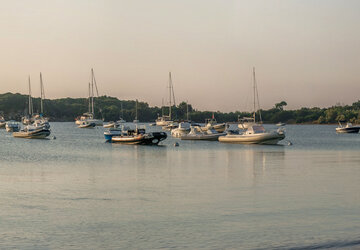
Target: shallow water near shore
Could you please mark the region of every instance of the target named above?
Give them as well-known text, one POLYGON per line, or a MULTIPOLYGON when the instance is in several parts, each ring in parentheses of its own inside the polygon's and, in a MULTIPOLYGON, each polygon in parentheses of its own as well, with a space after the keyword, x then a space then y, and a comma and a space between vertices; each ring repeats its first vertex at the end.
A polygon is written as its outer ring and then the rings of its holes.
MULTIPOLYGON (((310 248, 317 249, 334 248, 352 249, 360 247, 360 153, 360 134, 335 134, 335 125, 286 125, 286 140, 277 146, 223 144, 218 142, 183 141, 169 137, 159 146, 139 146, 104 143, 103 128, 79 129, 72 123, 51 123, 52 135, 57 139, 43 140, 16 139, 4 130, 0 130, 0 239, 0 248, 43 249, 99 248, 112 249, 157 249, 161 248, 192 249, 295 249, 310 248), (172 146, 179 141, 180 147, 172 146)), ((152 131, 160 128, 147 127, 152 131)))

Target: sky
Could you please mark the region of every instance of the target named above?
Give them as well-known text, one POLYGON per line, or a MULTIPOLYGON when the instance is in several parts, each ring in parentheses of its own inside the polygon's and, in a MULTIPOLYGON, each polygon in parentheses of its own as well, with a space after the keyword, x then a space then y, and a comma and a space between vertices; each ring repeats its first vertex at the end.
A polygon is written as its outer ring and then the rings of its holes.
POLYGON ((288 103, 287 109, 306 107, 328 107, 337 103, 350 104, 360 99, 360 1, 354 0, 247 0, 50 0, 14 0, 10 1, 0 0, 0 93, 10 92, 27 94, 28 90, 28 78, 30 74, 33 96, 40 96, 39 71, 43 76, 46 98, 87 97, 91 67, 94 69, 100 95, 106 95, 128 100, 137 99, 159 106, 168 100, 168 71, 172 72, 176 102, 187 101, 199 110, 222 111, 250 111, 252 106, 252 68, 256 67, 256 75, 261 108, 266 109, 283 100, 288 103))

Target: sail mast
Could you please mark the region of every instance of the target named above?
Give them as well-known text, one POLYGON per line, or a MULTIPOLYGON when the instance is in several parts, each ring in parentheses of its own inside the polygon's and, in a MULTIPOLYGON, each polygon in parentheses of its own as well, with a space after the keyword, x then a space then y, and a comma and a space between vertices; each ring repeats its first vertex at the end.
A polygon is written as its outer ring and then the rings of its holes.
POLYGON ((91 70, 91 112, 94 116, 94 76, 93 67, 91 70))
POLYGON ((256 82, 255 77, 255 67, 253 67, 253 102, 254 100, 253 107, 253 118, 255 123, 256 119, 255 121, 256 117, 256 106, 255 102, 256 104, 255 95, 256 88, 255 86, 256 82))
POLYGON ((30 76, 28 77, 29 89, 29 115, 31 116, 33 113, 32 96, 31 98, 31 89, 30 76))
POLYGON ((172 97, 171 82, 171 72, 169 72, 169 117, 171 120, 171 112, 172 100, 171 95, 172 97))
POLYGON ((136 99, 136 115, 135 120, 138 120, 138 99, 136 99))
POLYGON ((88 112, 91 113, 91 85, 89 81, 88 88, 88 95, 89 93, 88 98, 88 102, 89 100, 88 105, 88 112))
POLYGON ((41 107, 40 111, 42 115, 43 113, 43 104, 44 90, 43 85, 42 74, 40 71, 40 82, 41 98, 41 107))

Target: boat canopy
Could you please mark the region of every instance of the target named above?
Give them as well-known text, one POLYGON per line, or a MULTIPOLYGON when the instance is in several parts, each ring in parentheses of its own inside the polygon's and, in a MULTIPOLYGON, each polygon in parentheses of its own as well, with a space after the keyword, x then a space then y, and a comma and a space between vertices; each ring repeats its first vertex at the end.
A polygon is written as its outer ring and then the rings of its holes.
POLYGON ((253 134, 264 133, 266 132, 264 127, 261 125, 254 125, 250 126, 247 130, 247 134, 253 134))

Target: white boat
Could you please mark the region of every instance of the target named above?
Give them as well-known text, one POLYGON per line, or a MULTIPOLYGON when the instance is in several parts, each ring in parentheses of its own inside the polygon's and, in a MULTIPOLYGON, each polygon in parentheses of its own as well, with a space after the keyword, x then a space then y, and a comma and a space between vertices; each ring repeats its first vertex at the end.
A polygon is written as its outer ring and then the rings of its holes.
POLYGON ((205 126, 200 128, 204 131, 207 131, 209 129, 214 129, 218 132, 220 133, 224 132, 226 128, 227 128, 226 123, 217 123, 217 121, 214 116, 214 114, 213 114, 211 119, 206 119, 205 122, 205 126))
POLYGON ((360 126, 353 126, 352 123, 347 123, 346 126, 343 126, 339 120, 339 125, 336 129, 336 132, 339 133, 358 133, 360 129, 360 126))
POLYGON ((28 125, 22 130, 18 132, 13 132, 13 137, 17 138, 34 139, 43 139, 49 136, 51 132, 50 131, 50 130, 43 127, 39 127, 37 128, 31 125, 28 125))
POLYGON ((103 125, 104 128, 116 128, 120 125, 116 122, 111 121, 109 122, 108 123, 103 125))
POLYGON ((97 94, 97 97, 99 97, 98 90, 94 73, 93 69, 91 69, 91 83, 89 83, 89 108, 88 106, 89 111, 81 116, 76 118, 74 122, 78 125, 82 125, 84 121, 86 121, 91 124, 92 123, 94 123, 96 127, 97 126, 103 126, 103 121, 99 119, 95 119, 94 112, 94 86, 97 94))
POLYGON ((256 123, 253 117, 241 117, 243 118, 238 117, 238 128, 246 130, 244 129, 246 129, 253 125, 257 124, 256 123))
POLYGON ((202 140, 213 141, 217 141, 220 136, 223 136, 227 134, 225 133, 220 133, 218 132, 214 129, 210 128, 206 131, 204 131, 198 126, 191 126, 190 132, 187 134, 180 136, 181 140, 202 140))
MULTIPOLYGON (((254 98, 254 110, 252 124, 247 124, 246 131, 240 134, 227 134, 229 135, 219 137, 220 142, 234 143, 253 144, 276 144, 285 138, 285 133, 284 129, 280 128, 276 131, 266 131, 262 124, 256 124, 256 112, 255 95, 255 91, 257 92, 256 80, 255 75, 255 67, 253 70, 254 98)), ((260 121, 261 120, 261 116, 259 112, 260 121)), ((260 106, 259 109, 260 111, 260 106)))
POLYGON ((169 124, 162 127, 163 131, 164 130, 170 131, 178 127, 179 125, 179 123, 177 122, 173 122, 169 124))
POLYGON ((162 105, 162 114, 161 118, 160 115, 155 121, 157 126, 162 126, 160 127, 166 126, 172 123, 172 106, 175 105, 176 105, 175 102, 174 90, 173 88, 171 72, 169 72, 169 86, 168 84, 169 92, 169 104, 168 109, 169 107, 169 113, 168 115, 164 115, 164 105, 162 105))
POLYGON ((7 132, 18 132, 20 129, 20 124, 17 122, 12 120, 7 122, 6 123, 5 127, 7 132))
POLYGON ((276 131, 267 132, 264 127, 260 124, 254 124, 256 125, 252 125, 246 129, 246 131, 240 134, 227 134, 229 135, 219 137, 219 141, 222 142, 232 143, 253 144, 265 144, 272 145, 277 144, 277 143, 285 138, 285 134, 283 130, 280 129, 276 131))
POLYGON ((118 121, 116 121, 117 124, 126 123, 126 119, 125 121, 124 119, 120 117, 118 121))
POLYGON ((6 122, 3 116, 0 116, 0 128, 5 128, 6 122))
POLYGON ((287 123, 279 122, 276 124, 276 126, 281 127, 285 126, 286 124, 287 123))
POLYGON ((188 122, 183 122, 179 123, 178 127, 171 130, 171 135, 174 137, 179 138, 184 135, 188 134, 190 131, 191 124, 188 122))
POLYGON ((154 132, 146 133, 145 128, 146 127, 142 127, 140 128, 136 127, 135 131, 131 129, 123 130, 120 136, 112 136, 111 142, 114 143, 130 144, 139 145, 158 145, 159 143, 167 138, 167 134, 164 132, 154 132))

